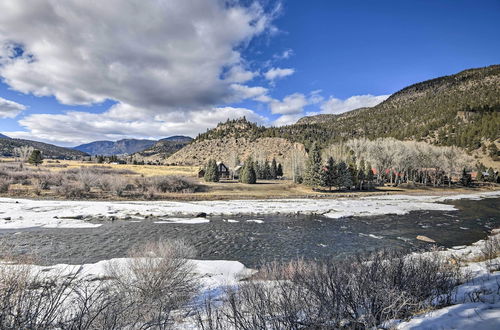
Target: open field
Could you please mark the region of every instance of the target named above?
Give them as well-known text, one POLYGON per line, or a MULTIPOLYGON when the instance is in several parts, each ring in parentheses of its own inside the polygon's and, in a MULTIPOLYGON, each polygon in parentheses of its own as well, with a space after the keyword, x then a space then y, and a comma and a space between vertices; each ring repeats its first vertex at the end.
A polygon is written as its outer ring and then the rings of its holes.
POLYGON ((499 189, 498 185, 492 184, 474 188, 452 187, 426 187, 406 188, 386 186, 367 191, 315 191, 303 185, 296 184, 289 180, 259 180, 257 184, 243 184, 233 180, 223 180, 217 183, 208 183, 197 177, 198 166, 167 166, 116 164, 99 164, 87 162, 64 160, 55 161, 47 160, 41 165, 37 167, 25 163, 20 168, 20 163, 5 158, 0 161, 0 170, 7 171, 12 177, 8 182, 8 188, 0 191, 0 197, 21 197, 51 199, 146 200, 219 200, 242 199, 291 198, 317 198, 352 197, 388 194, 438 195, 445 193, 468 193, 476 191, 486 191, 499 189), (175 182, 163 182, 165 178, 173 178, 175 182), (61 188, 68 180, 69 188, 61 188), (171 189, 165 185, 180 185, 171 189), (75 193, 70 189, 80 189, 75 193), (79 188, 80 183, 85 187, 79 188))

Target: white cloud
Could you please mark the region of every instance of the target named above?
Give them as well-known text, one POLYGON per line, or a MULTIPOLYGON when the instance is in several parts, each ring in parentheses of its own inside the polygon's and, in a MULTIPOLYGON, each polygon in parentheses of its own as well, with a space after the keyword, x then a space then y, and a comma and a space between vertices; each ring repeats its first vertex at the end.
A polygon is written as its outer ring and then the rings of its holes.
POLYGON ((267 71, 264 75, 266 79, 273 81, 273 80, 285 77, 291 75, 295 72, 295 70, 291 68, 284 68, 286 69, 278 68, 271 68, 271 69, 267 71))
POLYGON ((270 103, 270 109, 273 114, 280 114, 287 115, 301 113, 304 107, 310 103, 308 101, 304 94, 299 93, 295 93, 285 97, 282 101, 276 100, 272 100, 270 103))
POLYGON ((251 80, 255 77, 258 76, 258 72, 255 72, 249 71, 245 69, 241 66, 237 65, 238 66, 233 66, 227 73, 225 79, 225 81, 237 83, 243 83, 251 80))
POLYGON ((235 84, 231 85, 232 90, 233 88, 235 100, 244 99, 250 99, 250 98, 259 100, 263 97, 265 97, 265 95, 268 91, 268 89, 260 86, 252 87, 251 87, 244 85, 238 84, 235 84))
POLYGON ((364 107, 372 107, 382 102, 387 99, 391 95, 380 95, 376 96, 368 94, 369 95, 360 95, 352 96, 344 100, 339 99, 337 98, 331 97, 321 105, 321 113, 328 114, 338 114, 346 112, 352 110, 364 107))
POLYGON ((291 57, 294 53, 292 49, 288 49, 284 51, 283 52, 283 53, 276 55, 274 55, 274 58, 279 59, 287 59, 291 57))
POLYGON ((213 128, 220 122, 230 119, 246 116, 249 120, 263 124, 268 120, 249 109, 242 108, 222 107, 190 112, 174 112, 166 113, 152 117, 143 116, 141 112, 126 105, 117 104, 105 113, 99 114, 77 111, 71 111, 61 114, 36 114, 25 117, 18 122, 29 132, 5 132, 9 137, 41 140, 51 143, 57 142, 62 145, 71 146, 97 140, 116 140, 124 138, 160 138, 173 135, 184 135, 195 136, 209 128, 213 128))
POLYGON ((276 126, 283 126, 293 124, 297 122, 298 120, 304 116, 301 112, 300 114, 296 114, 284 115, 281 116, 273 122, 273 125, 276 126))
POLYGON ((158 1, 130 0, 85 1, 77 0, 54 1, 16 0, 17 1, 0 1, 0 75, 9 86, 16 90, 40 96, 54 95, 62 104, 93 104, 109 99, 155 114, 189 109, 210 107, 233 97, 235 92, 231 83, 249 81, 254 74, 243 69, 240 49, 256 36, 270 30, 273 14, 266 13, 257 2, 245 7, 233 1, 180 0, 158 1), (226 69, 230 73, 226 78, 220 76, 226 69))
POLYGON ((0 118, 13 118, 17 116, 20 112, 26 109, 26 106, 23 105, 0 97, 0 118))

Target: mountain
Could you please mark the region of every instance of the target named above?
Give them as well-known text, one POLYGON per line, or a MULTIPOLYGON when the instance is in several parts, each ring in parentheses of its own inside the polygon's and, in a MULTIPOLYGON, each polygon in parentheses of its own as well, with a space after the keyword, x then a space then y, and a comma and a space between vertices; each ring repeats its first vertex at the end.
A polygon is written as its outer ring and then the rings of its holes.
POLYGON ((440 145, 454 145, 485 154, 489 146, 500 143, 500 65, 493 65, 488 67, 466 70, 453 75, 436 78, 409 86, 395 93, 377 106, 359 109, 336 115, 324 114, 302 118, 295 124, 286 126, 265 128, 242 119, 229 121, 220 124, 215 128, 199 135, 192 143, 166 159, 165 163, 180 164, 202 164, 210 158, 229 161, 235 153, 241 160, 246 154, 261 155, 269 159, 274 156, 290 160, 297 155, 297 150, 308 149, 314 141, 323 147, 352 138, 366 137, 371 139, 381 137, 391 137, 402 140, 418 140, 440 145), (277 151, 274 146, 278 146, 283 150, 277 151))
POLYGON ((173 136, 171 137, 165 138, 158 141, 152 146, 148 148, 137 153, 139 156, 148 158, 149 157, 155 158, 159 157, 163 158, 167 157, 172 154, 181 149, 187 145, 193 140, 191 137, 183 136, 173 136))
POLYGON ((154 145, 157 141, 153 140, 139 139, 123 139, 118 141, 97 141, 86 144, 84 144, 74 147, 73 149, 82 151, 91 155, 101 155, 108 156, 113 155, 132 154, 149 148, 154 145))
POLYGON ((9 139, 11 138, 5 135, 0 133, 0 139, 9 139))
POLYGON ((456 74, 437 78, 412 85, 390 96, 387 100, 372 108, 363 108, 338 115, 321 115, 303 118, 293 125, 272 129, 268 134, 280 135, 293 140, 299 140, 307 144, 316 139, 325 144, 355 137, 393 137, 399 139, 423 140, 442 145, 454 145, 473 150, 498 139, 500 130, 500 64, 483 68, 466 70, 456 74))
POLYGON ((14 156, 14 148, 25 146, 30 146, 35 149, 40 150, 45 158, 70 159, 76 159, 81 157, 88 156, 86 153, 76 150, 68 148, 61 147, 50 144, 29 140, 20 139, 4 138, 0 138, 0 156, 9 157, 14 156))

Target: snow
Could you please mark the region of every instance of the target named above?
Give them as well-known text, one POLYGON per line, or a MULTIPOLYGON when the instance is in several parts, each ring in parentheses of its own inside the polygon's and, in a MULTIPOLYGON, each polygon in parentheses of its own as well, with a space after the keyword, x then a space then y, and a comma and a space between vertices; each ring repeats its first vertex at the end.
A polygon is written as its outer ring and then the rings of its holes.
MULTIPOLYGON (((203 290, 207 290, 215 288, 219 288, 228 285, 234 285, 241 280, 249 277, 257 271, 247 268, 240 262, 227 260, 190 260, 193 264, 195 269, 195 273, 200 276, 203 290)), ((47 277, 56 276, 67 276, 75 273, 79 270, 78 276, 87 280, 92 281, 105 278, 108 273, 107 270, 111 264, 119 267, 127 264, 130 258, 115 258, 113 259, 103 260, 95 263, 79 265, 58 264, 50 266, 30 265, 33 272, 47 277)), ((5 263, 0 263, 0 267, 15 267, 17 266, 5 263)))
MULTIPOLYGON (((151 217, 163 218, 184 216, 191 217, 203 212, 209 215, 229 216, 234 215, 313 214, 321 214, 327 217, 336 219, 341 217, 381 215, 386 214, 406 214, 412 211, 428 210, 447 211, 455 210, 454 206, 441 203, 449 200, 464 199, 477 199, 493 197, 500 198, 500 191, 469 194, 440 196, 383 195, 355 198, 321 199, 285 199, 253 200, 205 201, 185 202, 163 201, 150 202, 144 201, 129 201, 125 202, 107 201, 58 201, 0 198, 0 229, 16 229, 34 227, 59 228, 95 228, 101 224, 89 223, 84 220, 101 217, 113 217, 117 219, 128 219, 136 221, 151 217)), ((202 223, 207 222, 199 220, 195 221, 183 220, 170 221, 166 219, 170 223, 202 223)))
POLYGON ((195 218, 168 218, 164 220, 160 221, 156 221, 153 223, 160 224, 181 223, 184 224, 197 224, 210 222, 210 220, 205 218, 197 217, 195 218))

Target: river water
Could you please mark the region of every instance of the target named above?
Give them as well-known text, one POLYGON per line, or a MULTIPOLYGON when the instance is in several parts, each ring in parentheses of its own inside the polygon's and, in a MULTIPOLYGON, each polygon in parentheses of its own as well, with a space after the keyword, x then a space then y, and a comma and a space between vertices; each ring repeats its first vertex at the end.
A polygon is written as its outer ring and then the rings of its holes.
POLYGON ((196 247, 198 254, 196 259, 219 259, 240 261, 249 267, 255 267, 264 262, 302 257, 309 259, 313 258, 346 257, 358 253, 365 253, 383 248, 394 248, 416 250, 426 249, 433 245, 416 239, 416 235, 425 235, 435 240, 439 246, 447 247, 469 244, 485 237, 491 228, 500 227, 500 198, 489 198, 480 200, 458 200, 450 202, 459 211, 418 211, 403 215, 389 215, 332 219, 320 216, 293 216, 275 215, 269 216, 211 217, 208 223, 191 224, 171 223, 155 223, 155 219, 147 219, 139 222, 123 221, 109 221, 97 228, 50 229, 38 228, 19 230, 0 230, 0 252, 3 256, 28 254, 35 255, 39 262, 46 264, 66 263, 73 264, 91 263, 106 259, 126 256, 129 249, 136 245, 160 239, 183 238, 196 247))

